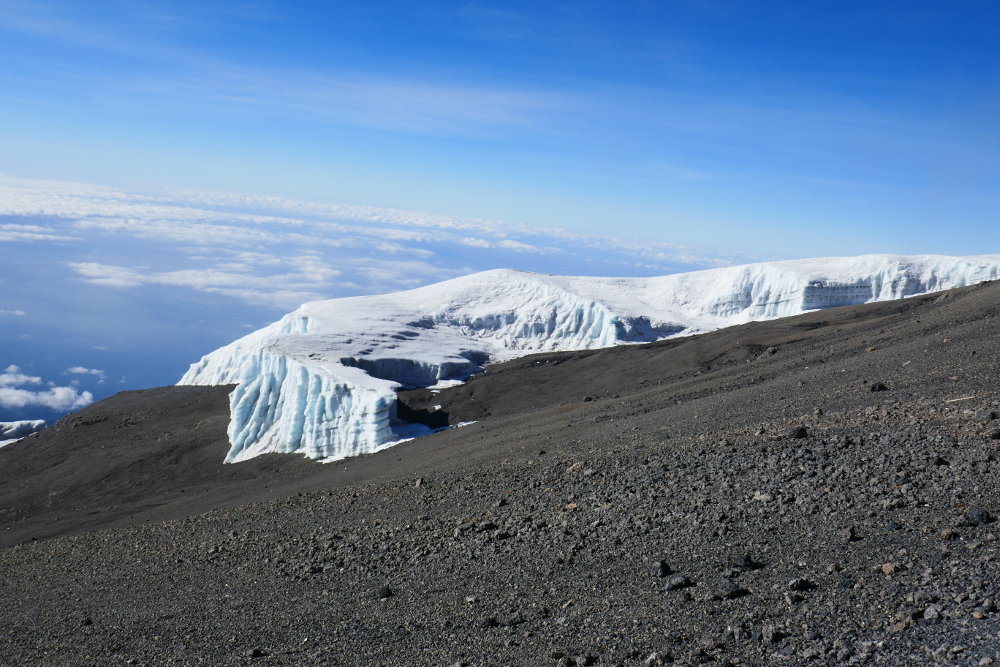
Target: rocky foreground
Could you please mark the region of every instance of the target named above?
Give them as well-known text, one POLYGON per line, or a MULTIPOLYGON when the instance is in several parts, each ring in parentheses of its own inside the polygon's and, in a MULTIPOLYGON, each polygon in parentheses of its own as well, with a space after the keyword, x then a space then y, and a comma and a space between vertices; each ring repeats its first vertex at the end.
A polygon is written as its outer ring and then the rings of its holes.
MULTIPOLYGON (((9 533, 44 539, 1 549, 0 660, 8 664, 684 665, 993 664, 1000 659, 1000 489, 997 458, 1000 453, 1000 284, 987 284, 942 295, 823 312, 647 346, 522 359, 496 368, 448 394, 411 393, 406 400, 418 412, 434 401, 451 421, 480 420, 367 457, 326 466, 295 461, 266 477, 264 463, 220 467, 203 456, 213 446, 224 456, 224 422, 198 417, 211 433, 195 443, 193 427, 171 426, 178 442, 150 433, 156 413, 89 441, 80 434, 109 426, 107 420, 53 429, 36 440, 50 455, 72 436, 93 466, 104 465, 107 494, 84 495, 76 485, 25 491, 45 471, 29 465, 31 441, 0 450, 0 467, 20 466, 21 479, 2 478, 9 533), (180 464, 148 478, 157 499, 155 512, 135 492, 115 508, 129 472, 112 461, 137 441, 160 457, 167 444, 180 464), (44 501, 62 488, 71 508, 44 501), (197 450, 197 465, 184 463, 187 442, 197 450)), ((112 400, 80 414, 92 419, 119 409, 112 400)))

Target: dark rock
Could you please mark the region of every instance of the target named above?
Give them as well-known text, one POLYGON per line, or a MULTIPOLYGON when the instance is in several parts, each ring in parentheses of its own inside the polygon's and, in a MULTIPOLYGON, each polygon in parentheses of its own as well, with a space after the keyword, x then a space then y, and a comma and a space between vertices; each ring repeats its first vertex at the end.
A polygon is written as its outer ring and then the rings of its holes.
POLYGON ((801 592, 814 590, 818 587, 815 582, 805 578, 794 578, 789 580, 788 585, 789 590, 801 592))
POLYGON ((479 619, 476 625, 480 628, 491 628, 498 627, 500 624, 499 620, 493 616, 487 616, 479 619))
POLYGON ((673 572, 668 563, 663 560, 659 560, 656 565, 654 570, 657 577, 661 578, 665 578, 673 572))
POLYGON ((871 392, 881 392, 889 390, 888 386, 882 382, 873 382, 869 388, 871 392))
POLYGON ((995 521, 995 519, 989 511, 982 507, 977 506, 969 510, 963 517, 963 524, 969 526, 981 526, 986 525, 995 521))
POLYGON ((711 597, 715 600, 733 600, 752 594, 749 590, 732 582, 725 581, 715 587, 711 597))
POLYGON ((252 659, 258 659, 263 658, 268 656, 267 652, 260 648, 255 648, 247 653, 247 656, 252 659))
POLYGON ((806 426, 799 425, 791 428, 788 433, 788 437, 794 439, 802 439, 808 437, 808 430, 806 426))
POLYGON ((673 655, 668 651, 657 651, 650 654, 643 663, 644 667, 663 667, 672 663, 673 663, 673 655))
POLYGON ((395 594, 390 587, 386 585, 383 585, 376 590, 375 595, 377 599, 387 599, 393 596, 395 594))

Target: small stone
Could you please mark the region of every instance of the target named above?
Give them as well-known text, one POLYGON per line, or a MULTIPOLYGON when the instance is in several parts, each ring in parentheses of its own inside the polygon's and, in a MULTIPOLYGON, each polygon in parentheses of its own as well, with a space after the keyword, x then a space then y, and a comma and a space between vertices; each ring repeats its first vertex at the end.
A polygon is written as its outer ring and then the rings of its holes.
POLYGON ((756 490, 753 495, 753 500, 760 502, 769 502, 773 501, 774 497, 772 494, 760 490, 756 490))
POLYGON ((650 654, 644 661, 644 667, 663 667, 673 662, 673 657, 671 653, 667 651, 657 651, 650 654))
POLYGON ((487 616, 482 618, 478 621, 477 626, 481 628, 492 628, 497 627, 501 624, 496 617, 492 616, 487 616))
POLYGON ((255 648, 247 653, 248 657, 252 659, 257 659, 267 657, 268 653, 260 648, 255 648))
POLYGON ((749 590, 745 588, 728 581, 725 581, 717 587, 712 595, 712 599, 717 600, 734 600, 751 594, 749 590))
POLYGON ((888 391, 888 387, 885 383, 881 382, 873 382, 870 386, 870 392, 879 392, 888 391))
POLYGON ((788 588, 793 591, 809 591, 817 588, 817 584, 809 579, 803 578, 793 578, 788 583, 788 588))
POLYGON ((929 605, 923 612, 923 618, 927 620, 936 620, 940 617, 941 613, 941 607, 938 605, 929 605))
POLYGON ((982 507, 974 507, 967 512, 964 516, 964 521, 966 525, 975 526, 979 526, 986 525, 995 521, 995 519, 988 510, 982 507))
POLYGON ((794 439, 802 439, 808 437, 808 429, 804 426, 800 425, 791 428, 788 433, 788 437, 794 439))
POLYGON ((665 560, 659 560, 656 564, 655 568, 655 572, 656 576, 660 578, 664 578, 671 574, 672 570, 669 565, 665 560))
POLYGON ((842 540, 846 542, 851 542, 856 541, 860 538, 853 527, 849 527, 840 531, 839 535, 842 540))
POLYGON ((880 568, 883 573, 887 575, 893 575, 897 570, 897 564, 893 563, 885 563, 880 568))
POLYGON ((666 583, 666 590, 670 591, 683 589, 692 586, 693 582, 685 576, 680 574, 676 574, 669 577, 666 583))
POLYGON ((940 538, 944 540, 951 540, 958 539, 959 535, 958 531, 949 528, 944 530, 940 532, 940 538))
POLYGON ((762 640, 766 643, 770 643, 774 644, 778 643, 788 636, 787 634, 771 625, 766 625, 762 630, 762 640))
POLYGON ((383 600, 392 597, 394 594, 391 588, 387 585, 383 585, 377 589, 375 594, 377 599, 383 600))

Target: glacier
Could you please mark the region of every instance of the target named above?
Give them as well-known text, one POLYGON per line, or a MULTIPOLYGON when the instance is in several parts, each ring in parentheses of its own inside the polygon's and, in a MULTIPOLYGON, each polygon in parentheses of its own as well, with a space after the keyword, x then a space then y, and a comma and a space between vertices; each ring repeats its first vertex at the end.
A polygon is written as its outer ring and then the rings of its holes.
POLYGON ((271 324, 209 354, 190 366, 179 385, 237 385, 230 396, 229 450, 225 462, 238 462, 266 453, 298 453, 314 459, 334 460, 375 451, 430 430, 397 418, 396 391, 402 387, 440 386, 465 380, 488 364, 537 352, 588 349, 701 333, 750 321, 786 317, 817 309, 894 299, 969 285, 1000 277, 1000 254, 971 257, 870 255, 860 257, 778 261, 645 278, 567 277, 504 269, 486 271, 404 292, 310 302, 271 324))
POLYGON ((43 420, 22 420, 10 422, 0 422, 0 447, 12 444, 24 438, 45 428, 47 423, 43 420))

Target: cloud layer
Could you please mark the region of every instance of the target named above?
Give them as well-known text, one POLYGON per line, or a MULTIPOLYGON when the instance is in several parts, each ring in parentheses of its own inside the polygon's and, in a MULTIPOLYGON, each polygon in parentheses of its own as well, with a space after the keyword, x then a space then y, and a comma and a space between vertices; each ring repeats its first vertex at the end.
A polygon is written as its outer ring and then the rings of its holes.
POLYGON ((83 184, 32 181, 0 176, 0 242, 33 245, 59 243, 72 258, 64 263, 82 281, 120 291, 155 285, 215 294, 265 308, 290 309, 307 300, 405 289, 475 271, 504 266, 553 273, 653 274, 720 266, 753 259, 678 245, 572 232, 561 229, 537 229, 497 221, 359 206, 202 192, 137 193, 83 184), (82 248, 78 259, 72 259, 75 246, 82 248))
POLYGON ((39 407, 59 411, 78 409, 93 402, 93 395, 88 391, 81 392, 70 386, 55 386, 50 382, 47 389, 35 388, 42 386, 42 378, 22 373, 18 366, 10 365, 0 375, 0 408, 11 408, 39 407))

